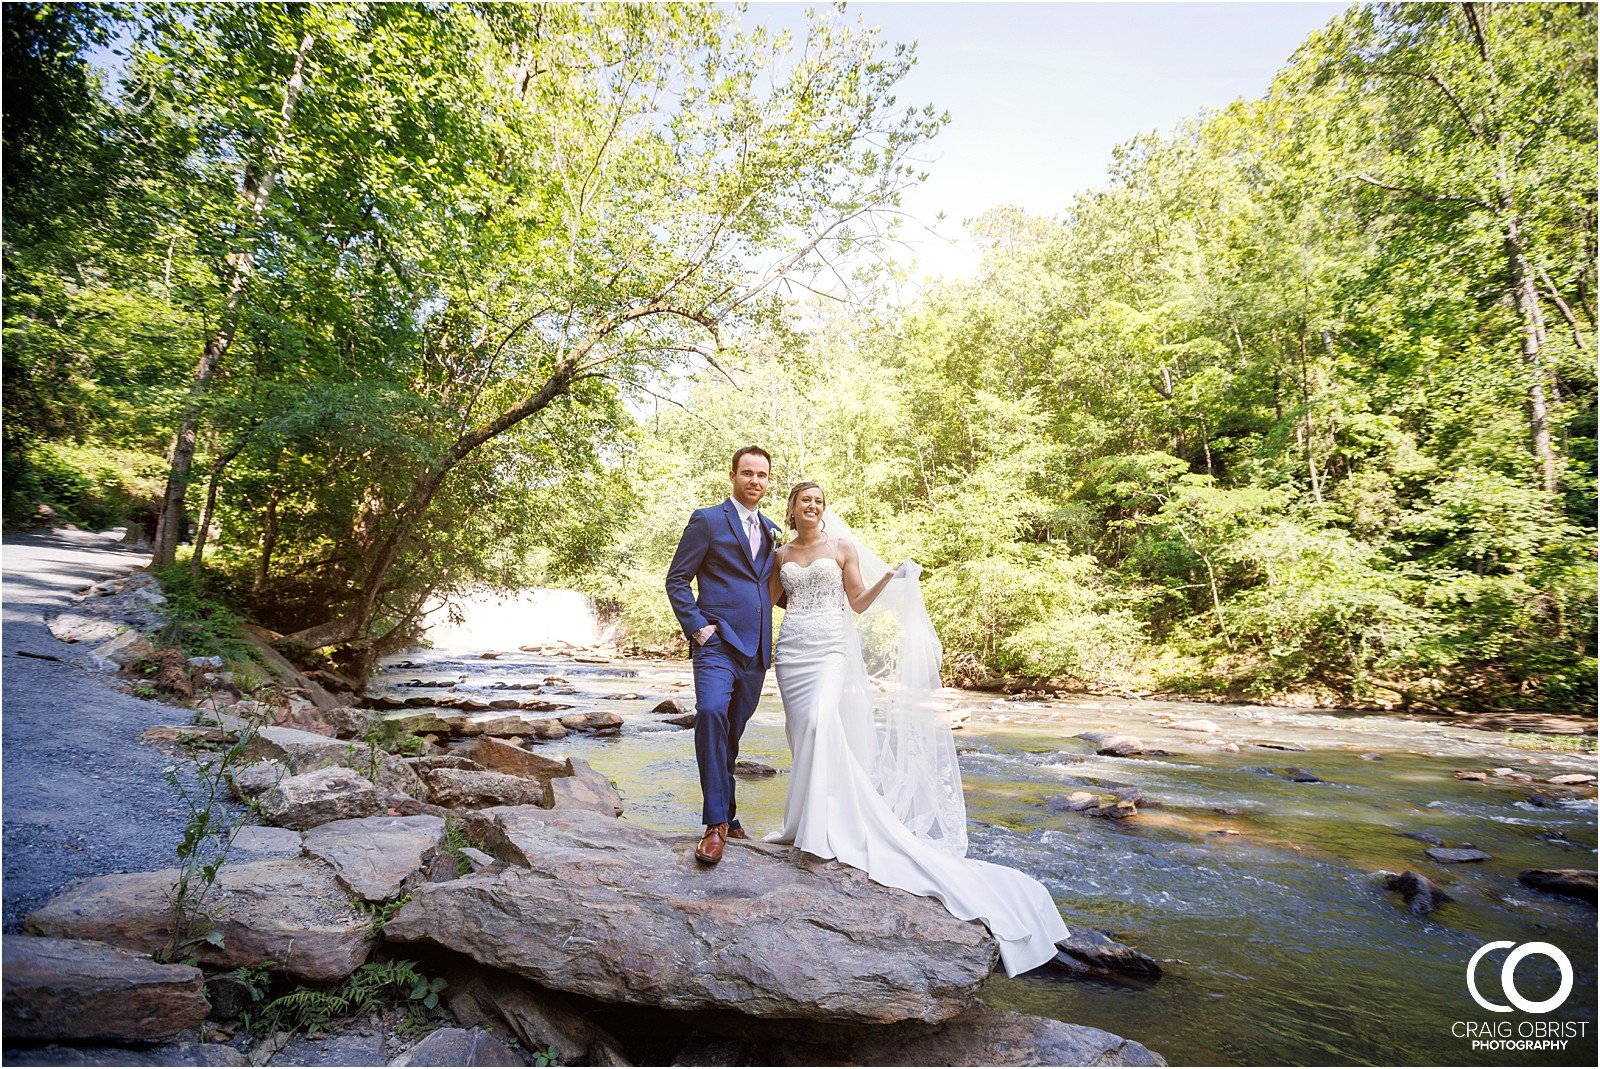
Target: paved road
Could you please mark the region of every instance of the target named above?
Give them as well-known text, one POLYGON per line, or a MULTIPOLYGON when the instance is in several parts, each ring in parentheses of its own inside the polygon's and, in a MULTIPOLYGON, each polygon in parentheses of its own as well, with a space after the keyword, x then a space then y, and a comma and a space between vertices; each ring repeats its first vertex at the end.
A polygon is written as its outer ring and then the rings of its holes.
POLYGON ((59 642, 44 627, 44 618, 69 607, 68 597, 93 581, 126 572, 148 562, 148 556, 120 545, 115 535, 66 531, 6 536, 0 546, 3 569, 3 658, 3 702, 0 706, 0 799, 3 931, 18 931, 22 917, 76 878, 116 872, 145 871, 175 865, 174 847, 181 837, 188 813, 162 773, 171 760, 138 739, 151 724, 187 722, 184 710, 127 696, 110 689, 105 678, 69 662, 87 652, 83 646, 59 642), (18 649, 62 657, 61 663, 18 656, 18 649))

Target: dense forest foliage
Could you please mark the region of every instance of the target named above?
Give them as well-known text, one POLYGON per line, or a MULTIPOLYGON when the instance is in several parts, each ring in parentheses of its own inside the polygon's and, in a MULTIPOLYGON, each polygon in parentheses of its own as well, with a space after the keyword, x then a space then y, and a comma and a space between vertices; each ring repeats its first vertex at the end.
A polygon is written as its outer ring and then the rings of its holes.
POLYGON ((803 43, 772 39, 717 8, 458 5, 132 9, 8 4, 5 13, 5 498, 7 523, 26 522, 41 502, 82 523, 108 523, 164 509, 196 526, 191 546, 170 518, 158 546, 268 626, 356 663, 412 637, 421 614, 476 584, 578 584, 615 608, 641 646, 675 641, 661 576, 688 511, 725 494, 727 455, 752 440, 774 451, 776 487, 811 478, 884 555, 919 559, 953 679, 1442 706, 1593 709, 1595 668, 1596 18, 1591 4, 1357 6, 1305 41, 1265 94, 1121 147, 1106 182, 1047 219, 999 206, 973 224, 985 254, 976 278, 934 285, 910 302, 887 300, 892 211, 943 116, 894 104, 893 87, 913 57, 825 13, 803 43), (94 47, 127 53, 116 85, 99 84, 84 60, 94 47))

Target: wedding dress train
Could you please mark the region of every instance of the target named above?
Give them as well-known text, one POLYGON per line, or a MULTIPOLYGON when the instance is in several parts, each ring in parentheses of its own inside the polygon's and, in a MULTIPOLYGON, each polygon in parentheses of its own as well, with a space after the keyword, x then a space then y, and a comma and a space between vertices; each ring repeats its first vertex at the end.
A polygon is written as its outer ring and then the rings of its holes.
POLYGON ((850 621, 839 563, 828 556, 803 566, 788 561, 779 572, 789 600, 776 648, 775 669, 783 703, 793 766, 782 828, 766 837, 769 842, 790 843, 817 857, 835 859, 864 871, 875 882, 939 900, 956 918, 982 920, 997 941, 1007 974, 1014 976, 1041 965, 1056 954, 1055 943, 1069 934, 1046 887, 1016 869, 954 855, 912 833, 878 792, 870 774, 878 744, 871 712, 842 702, 847 680, 850 621))

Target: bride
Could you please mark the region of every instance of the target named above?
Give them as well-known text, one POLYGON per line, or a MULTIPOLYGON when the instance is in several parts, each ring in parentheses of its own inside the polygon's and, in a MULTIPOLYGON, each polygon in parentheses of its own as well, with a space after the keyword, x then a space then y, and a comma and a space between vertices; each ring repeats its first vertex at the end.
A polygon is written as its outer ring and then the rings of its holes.
POLYGON ((789 494, 787 520, 796 537, 778 549, 769 583, 774 603, 782 592, 789 598, 776 647, 775 666, 794 763, 782 828, 765 838, 862 869, 875 882, 939 900, 955 917, 982 920, 998 942, 1006 972, 1014 977, 1051 959, 1068 932, 1046 887, 1018 870, 966 858, 965 806, 946 709, 938 694, 941 647, 924 608, 918 582, 920 567, 909 561, 892 571, 860 544, 827 505, 819 485, 802 481, 789 494))

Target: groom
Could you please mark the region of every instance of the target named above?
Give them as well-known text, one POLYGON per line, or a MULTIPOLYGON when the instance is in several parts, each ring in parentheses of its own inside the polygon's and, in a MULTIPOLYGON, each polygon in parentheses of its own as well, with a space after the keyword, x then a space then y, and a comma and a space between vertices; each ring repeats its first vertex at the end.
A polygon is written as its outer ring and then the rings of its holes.
POLYGON ((703 797, 702 819, 707 828, 695 851, 697 860, 712 866, 721 860, 725 838, 747 838, 736 817, 734 769, 742 733, 757 704, 772 652, 771 602, 768 585, 779 527, 756 511, 770 481, 770 455, 762 448, 748 445, 734 453, 730 470, 731 494, 723 503, 694 511, 682 536, 667 574, 666 589, 672 608, 691 645, 696 702, 695 749, 703 797), (691 578, 699 590, 691 594, 691 578))

